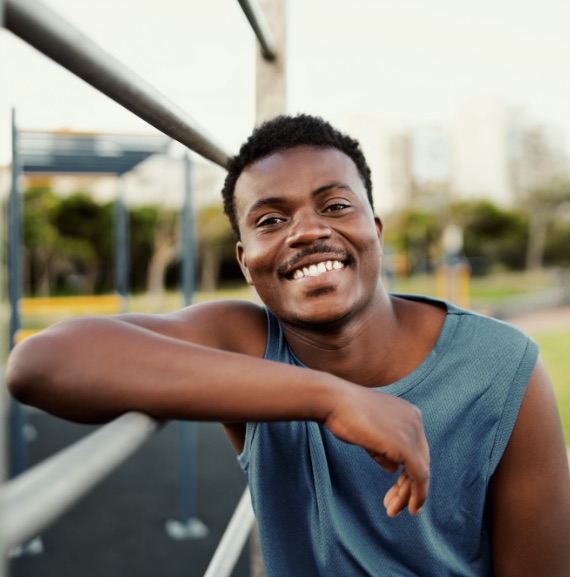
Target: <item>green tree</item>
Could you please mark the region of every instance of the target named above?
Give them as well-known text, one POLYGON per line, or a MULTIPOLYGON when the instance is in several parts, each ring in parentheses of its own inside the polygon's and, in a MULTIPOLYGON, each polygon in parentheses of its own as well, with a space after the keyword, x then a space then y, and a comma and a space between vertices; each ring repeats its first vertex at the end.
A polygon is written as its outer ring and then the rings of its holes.
POLYGON ((58 255, 59 247, 58 231, 53 221, 58 201, 52 190, 47 187, 31 187, 23 192, 23 226, 24 260, 23 268, 24 280, 24 293, 46 295, 50 292, 53 282, 53 265, 58 255))
POLYGON ((520 269, 524 267, 525 252, 528 230, 527 217, 524 211, 503 209, 488 201, 467 201, 450 204, 446 212, 448 221, 460 226, 464 232, 464 241, 463 252, 470 261, 475 269, 480 269, 483 273, 488 267, 498 266, 509 269, 520 269))
POLYGON ((82 192, 78 192, 59 201, 55 214, 54 221, 62 240, 61 250, 73 265, 75 279, 81 279, 76 284, 80 292, 91 294, 98 292, 111 290, 112 286, 113 260, 112 247, 113 240, 112 231, 112 204, 99 204, 87 194, 82 192))
POLYGON ((204 206, 198 213, 198 228, 200 271, 200 290, 205 291, 212 291, 218 288, 222 263, 226 259, 235 259, 235 238, 228 220, 223 211, 221 203, 204 206))
POLYGON ((570 267, 570 223, 567 221, 558 221, 549 227, 544 249, 544 261, 546 265, 557 266, 570 267))
POLYGON ((570 177, 557 177, 544 184, 529 191, 525 204, 528 213, 529 225, 528 242, 526 256, 526 269, 531 270, 541 268, 543 263, 548 231, 557 220, 561 209, 570 202, 570 177))
POLYGON ((131 273, 131 286, 133 291, 147 290, 149 263, 153 255, 155 242, 155 233, 159 219, 159 210, 157 206, 147 205, 146 206, 134 207, 129 210, 130 220, 130 241, 131 249, 130 253, 131 273))
POLYGON ((179 214, 175 211, 169 211, 163 210, 158 212, 156 224, 154 229, 153 240, 153 250, 149 261, 147 277, 147 284, 148 290, 151 296, 151 310, 158 312, 162 308, 164 297, 165 274, 169 266, 179 258, 180 250, 180 239, 178 223, 179 219, 179 214))
POLYGON ((441 226, 438 216, 433 212, 409 208, 391 215, 386 221, 385 243, 395 252, 406 255, 408 266, 410 272, 427 272, 430 267, 430 263, 436 255, 438 240, 441 233, 441 226))

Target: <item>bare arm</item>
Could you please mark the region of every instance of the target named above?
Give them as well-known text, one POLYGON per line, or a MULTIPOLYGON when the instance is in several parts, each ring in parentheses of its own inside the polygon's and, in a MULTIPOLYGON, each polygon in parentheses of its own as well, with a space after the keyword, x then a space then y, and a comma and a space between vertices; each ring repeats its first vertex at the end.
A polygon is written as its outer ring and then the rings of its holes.
POLYGON ((568 577, 570 573, 570 480, 568 464, 559 416, 550 382, 540 361, 534 371, 524 396, 518 418, 504 455, 491 482, 492 523, 495 576, 500 577, 519 577, 527 575, 547 575, 551 577, 568 577))
POLYGON ((341 440, 364 447, 381 466, 393 472, 404 465, 399 484, 390 494, 386 509, 392 516, 407 506, 416 513, 426 499, 429 480, 429 454, 419 411, 406 401, 352 384, 330 374, 272 362, 237 352, 251 327, 229 318, 230 308, 222 314, 209 314, 207 308, 195 308, 194 326, 200 325, 203 329, 184 329, 192 322, 193 312, 188 312, 183 324, 176 319, 139 316, 82 319, 65 322, 26 340, 15 348, 9 360, 7 382, 12 394, 24 403, 34 405, 64 418, 86 422, 104 422, 132 409, 166 419, 212 420, 226 422, 289 420, 313 420, 323 423, 341 440))

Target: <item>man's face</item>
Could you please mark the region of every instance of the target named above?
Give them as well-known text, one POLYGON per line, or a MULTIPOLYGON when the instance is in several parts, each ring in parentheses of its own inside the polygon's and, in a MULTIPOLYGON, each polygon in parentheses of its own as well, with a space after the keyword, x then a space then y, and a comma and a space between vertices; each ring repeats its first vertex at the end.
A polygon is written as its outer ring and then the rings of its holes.
POLYGON ((246 280, 255 287, 261 299, 282 321, 297 324, 324 324, 337 322, 360 310, 375 297, 379 281, 381 250, 381 223, 373 214, 364 186, 354 163, 347 155, 334 148, 321 149, 303 146, 275 153, 248 166, 239 177, 235 189, 235 204, 241 239, 237 244, 237 256, 246 280))

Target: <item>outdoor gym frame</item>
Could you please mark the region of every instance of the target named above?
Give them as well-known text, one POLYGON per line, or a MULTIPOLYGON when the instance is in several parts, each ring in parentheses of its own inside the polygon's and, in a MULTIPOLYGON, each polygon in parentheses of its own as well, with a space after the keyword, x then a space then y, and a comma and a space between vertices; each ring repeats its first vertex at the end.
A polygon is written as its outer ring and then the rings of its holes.
MULTIPOLYGON (((43 4, 34 0, 0 0, 0 23, 13 33, 154 127, 202 156, 223 167, 227 165, 229 154, 179 107, 43 4)), ((5 560, 9 552, 34 536, 60 516, 95 484, 122 462, 160 428, 160 423, 145 415, 129 412, 88 437, 0 487, 0 577, 7 577, 5 560), (123 439, 122 443, 108 443, 108 437, 123 439)), ((247 489, 205 574, 209 577, 228 577, 255 521, 247 489)), ((260 10, 253 1, 239 1, 261 44, 263 57, 269 61, 277 59, 274 43, 260 10)), ((13 178, 19 177, 15 165, 13 178)), ((18 205, 11 210, 20 210, 18 205)))

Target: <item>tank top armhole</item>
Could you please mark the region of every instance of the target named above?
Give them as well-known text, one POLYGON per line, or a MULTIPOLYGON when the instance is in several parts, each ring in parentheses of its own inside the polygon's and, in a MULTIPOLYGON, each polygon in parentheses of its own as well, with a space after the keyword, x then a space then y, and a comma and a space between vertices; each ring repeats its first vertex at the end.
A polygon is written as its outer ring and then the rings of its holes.
MULTIPOLYGON (((267 322, 267 340, 263 359, 274 359, 278 351, 279 343, 279 327, 276 319, 268 309, 264 306, 267 322)), ((252 447, 257 429, 258 422, 246 422, 246 431, 244 443, 244 447, 241 453, 237 455, 238 462, 242 469, 247 472, 252 447)))
POLYGON ((237 459, 238 463, 244 472, 248 473, 247 472, 249 465, 250 460, 251 448, 257 427, 258 423, 254 422, 246 422, 246 432, 244 442, 244 446, 242 452, 237 455, 237 459))
POLYGON ((493 446, 490 456, 488 478, 490 478, 495 471, 503 455, 515 425, 525 391, 538 358, 539 348, 537 343, 528 337, 526 347, 506 397, 502 412, 497 429, 493 446))

